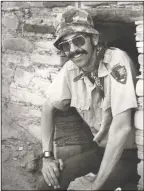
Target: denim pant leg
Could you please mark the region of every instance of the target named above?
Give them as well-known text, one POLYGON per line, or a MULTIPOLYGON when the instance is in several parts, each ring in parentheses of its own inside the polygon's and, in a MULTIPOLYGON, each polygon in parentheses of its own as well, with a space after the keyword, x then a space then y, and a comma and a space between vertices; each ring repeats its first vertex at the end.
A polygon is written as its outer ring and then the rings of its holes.
MULTIPOLYGON (((95 148, 83 153, 70 158, 68 160, 64 161, 64 170, 61 172, 59 180, 60 184, 60 189, 66 190, 68 187, 71 181, 78 177, 83 176, 89 173, 90 172, 97 173, 102 159, 102 156, 100 151, 98 147, 96 148, 95 148)), ((37 190, 52 190, 52 188, 47 185, 43 178, 41 178, 41 179, 38 183, 37 190)))

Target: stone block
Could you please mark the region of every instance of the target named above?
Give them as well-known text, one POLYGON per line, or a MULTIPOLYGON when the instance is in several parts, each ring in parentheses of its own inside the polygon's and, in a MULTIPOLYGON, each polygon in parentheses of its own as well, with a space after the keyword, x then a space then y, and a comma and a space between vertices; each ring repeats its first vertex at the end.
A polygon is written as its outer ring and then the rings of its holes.
POLYGON ((3 23, 4 27, 8 28, 6 29, 9 30, 7 29, 16 30, 18 26, 19 22, 16 16, 8 16, 6 15, 2 21, 2 25, 3 23))
POLYGON ((12 82, 14 75, 14 70, 13 70, 9 68, 2 67, 2 81, 9 84, 10 83, 12 82))
POLYGON ((141 25, 136 26, 136 32, 141 33, 139 32, 143 33, 143 24, 139 24, 141 25))
POLYGON ((27 87, 33 77, 34 74, 26 71, 25 70, 20 68, 16 68, 15 73, 14 82, 15 80, 15 85, 18 86, 23 87, 27 87))
POLYGON ((140 48, 143 47, 143 43, 144 43, 143 41, 139 42, 136 42, 136 47, 140 48))
POLYGON ((140 145, 144 145, 144 140, 143 136, 137 136, 136 134, 135 139, 136 144, 140 145))
POLYGON ((136 87, 136 92, 137 96, 144 96, 144 89, 143 88, 144 84, 144 80, 143 79, 139 79, 137 82, 136 87))
POLYGON ((134 123, 134 124, 137 130, 138 129, 143 130, 143 110, 139 110, 135 112, 134 123))
POLYGON ((37 106, 42 106, 45 100, 44 98, 40 96, 35 94, 28 91, 27 88, 15 88, 11 86, 10 87, 10 97, 12 101, 19 102, 30 103, 37 106))
POLYGON ((34 44, 31 42, 27 40, 20 38, 11 38, 9 39, 5 39, 3 43, 4 48, 7 49, 15 51, 18 51, 29 52, 29 53, 33 51, 34 47, 34 44))
POLYGON ((142 55, 141 53, 138 57, 138 61, 140 65, 144 65, 143 53, 142 55))
POLYGON ((5 115, 3 115, 2 122, 2 140, 10 138, 13 138, 18 139, 19 137, 19 132, 21 131, 18 126, 15 125, 14 127, 12 124, 12 119, 9 117, 5 115))
MULTIPOLYGON (((139 185, 143 186, 144 189, 144 177, 142 175, 138 182, 139 185)), ((142 190, 143 190, 143 189, 142 188, 142 190)))
POLYGON ((9 10, 23 8, 29 8, 29 3, 28 3, 24 1, 17 2, 19 1, 14 2, 10 1, 11 2, 2 2, 2 9, 5 10, 9 10))
POLYGON ((35 43, 35 47, 38 48, 49 50, 55 50, 54 45, 53 47, 53 42, 52 41, 44 40, 42 41, 36 41, 35 43))
POLYGON ((137 20, 139 21, 135 21, 135 25, 138 25, 143 24, 143 20, 137 20))
POLYGON ((143 51, 143 47, 139 47, 137 48, 138 52, 139 53, 144 53, 143 51))
POLYGON ((65 3, 64 1, 62 2, 58 1, 54 2, 55 1, 50 1, 48 2, 44 1, 43 3, 44 7, 48 8, 59 7, 65 7, 69 5, 74 5, 74 2, 70 1, 71 2, 66 1, 65 3))
POLYGON ((139 164, 138 162, 137 169, 137 171, 140 176, 143 177, 143 170, 144 166, 143 161, 142 159, 139 164))
POLYGON ((49 33, 50 34, 54 34, 55 32, 55 28, 52 26, 44 25, 40 25, 34 24, 36 25, 26 23, 26 24, 23 25, 23 31, 26 32, 31 32, 45 34, 49 33))
POLYGON ((8 103, 7 110, 8 117, 9 115, 11 118, 18 117, 19 119, 24 118, 24 119, 31 118, 40 118, 41 116, 41 112, 39 108, 33 108, 29 106, 22 105, 18 103, 8 103))
POLYGON ((50 79, 50 71, 52 71, 52 68, 44 68, 42 69, 36 69, 34 77, 39 77, 45 79, 50 79))
POLYGON ((138 149, 137 154, 138 158, 142 160, 144 160, 144 152, 143 152, 139 150, 138 149))
POLYGON ((41 78, 39 77, 34 77, 31 81, 28 86, 28 88, 31 92, 36 93, 44 97, 45 93, 45 92, 48 88, 51 82, 49 81, 51 80, 41 78))
POLYGON ((141 32, 142 33, 138 32, 140 33, 136 33, 136 38, 135 36, 136 41, 143 41, 144 37, 143 39, 143 33, 141 32))
POLYGON ((29 125, 28 127, 28 131, 39 141, 41 142, 41 131, 40 126, 33 125, 29 125))
POLYGON ((21 57, 21 63, 20 61, 19 66, 23 66, 26 67, 31 66, 31 62, 28 56, 25 56, 21 57))
POLYGON ((31 57, 31 61, 36 63, 40 63, 46 65, 44 66, 54 65, 52 66, 56 65, 58 65, 56 66, 60 65, 60 56, 56 55, 56 54, 51 56, 41 55, 34 53, 32 53, 30 57, 31 57))
POLYGON ((20 55, 14 54, 3 54, 2 57, 2 61, 6 67, 13 69, 19 64, 20 64, 22 59, 20 55))
POLYGON ((5 98, 9 99, 9 85, 7 84, 2 83, 2 87, 1 91, 2 93, 2 97, 5 98))

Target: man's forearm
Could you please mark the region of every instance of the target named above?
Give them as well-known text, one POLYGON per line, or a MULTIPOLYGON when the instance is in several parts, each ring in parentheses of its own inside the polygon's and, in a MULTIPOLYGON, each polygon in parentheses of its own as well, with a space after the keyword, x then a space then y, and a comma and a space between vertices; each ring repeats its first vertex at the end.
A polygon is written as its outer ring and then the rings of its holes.
POLYGON ((120 158, 123 151, 124 150, 126 141, 130 131, 130 128, 125 126, 121 127, 123 128, 117 128, 119 129, 115 131, 115 126, 121 124, 116 124, 116 122, 114 122, 111 126, 110 128, 108 141, 103 158, 99 171, 97 175, 97 177, 94 183, 94 189, 99 190, 108 178, 111 172, 112 172, 120 158))
POLYGON ((42 127, 42 147, 43 151, 53 151, 53 137, 54 129, 53 114, 54 108, 50 105, 46 103, 45 103, 43 107, 42 116, 41 129, 42 127))

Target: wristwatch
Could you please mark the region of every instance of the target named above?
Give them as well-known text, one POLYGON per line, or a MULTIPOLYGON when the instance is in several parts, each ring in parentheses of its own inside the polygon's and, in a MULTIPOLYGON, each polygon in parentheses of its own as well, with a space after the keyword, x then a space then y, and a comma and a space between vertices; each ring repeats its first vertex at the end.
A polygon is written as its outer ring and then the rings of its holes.
POLYGON ((44 151, 43 154, 43 158, 48 158, 53 157, 53 155, 52 151, 44 151))

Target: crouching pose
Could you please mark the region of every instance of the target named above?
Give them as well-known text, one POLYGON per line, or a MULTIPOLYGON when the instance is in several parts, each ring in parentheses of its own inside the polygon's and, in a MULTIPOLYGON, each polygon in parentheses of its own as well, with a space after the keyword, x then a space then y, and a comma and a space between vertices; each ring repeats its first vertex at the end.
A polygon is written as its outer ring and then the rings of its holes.
POLYGON ((63 67, 56 78, 46 92, 47 100, 43 106, 42 119, 42 145, 44 156, 42 170, 42 177, 37 186, 37 190, 50 190, 55 189, 66 190, 71 182, 76 178, 87 174, 91 172, 97 175, 89 185, 89 190, 95 190, 114 189, 121 186, 122 187, 136 175, 137 159, 134 130, 132 119, 133 108, 137 108, 137 102, 135 92, 134 83, 133 64, 126 52, 114 47, 99 47, 99 33, 94 27, 92 17, 86 11, 72 7, 62 14, 57 21, 56 28, 57 37, 53 45, 63 52, 69 58, 63 67), (88 125, 94 137, 95 147, 78 155, 72 157, 67 160, 55 159, 53 153, 54 113, 55 109, 66 111, 70 107, 75 107, 77 111, 83 119, 88 125))

